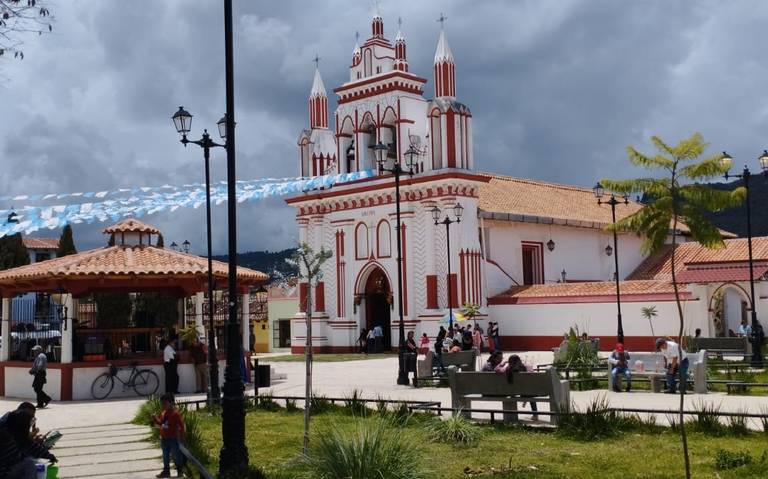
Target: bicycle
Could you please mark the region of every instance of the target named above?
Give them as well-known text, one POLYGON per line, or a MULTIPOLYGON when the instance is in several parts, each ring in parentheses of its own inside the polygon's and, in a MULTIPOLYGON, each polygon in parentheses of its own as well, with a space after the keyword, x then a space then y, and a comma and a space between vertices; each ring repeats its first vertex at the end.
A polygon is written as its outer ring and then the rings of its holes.
POLYGON ((131 388, 140 396, 144 397, 154 394, 159 387, 159 377, 155 372, 149 369, 137 369, 138 363, 134 362, 130 365, 132 369, 129 377, 126 382, 117 374, 126 368, 121 369, 111 364, 108 365, 109 371, 101 374, 94 381, 91 387, 91 392, 94 399, 100 400, 105 398, 112 392, 116 379, 122 383, 124 392, 131 388))

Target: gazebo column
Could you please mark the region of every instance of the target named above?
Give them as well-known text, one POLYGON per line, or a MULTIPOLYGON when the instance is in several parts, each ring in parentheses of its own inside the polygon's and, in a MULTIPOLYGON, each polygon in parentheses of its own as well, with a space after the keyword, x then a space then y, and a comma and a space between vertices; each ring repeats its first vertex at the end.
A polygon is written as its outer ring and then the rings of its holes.
POLYGON ((203 306, 205 299, 203 292, 198 292, 195 296, 195 325, 201 338, 205 337, 206 333, 204 326, 203 319, 203 306))
POLYGON ((73 359, 73 330, 71 318, 74 318, 74 303, 72 294, 66 294, 63 299, 67 314, 63 317, 64 323, 61 333, 61 363, 72 363, 73 359))
POLYGON ((11 298, 2 298, 2 343, 0 346, 0 361, 8 361, 10 357, 11 343, 11 338, 10 329, 11 320, 10 316, 11 312, 11 298))
POLYGON ((250 351, 249 322, 250 315, 249 312, 249 293, 242 294, 242 318, 241 322, 242 336, 242 342, 243 350, 247 352, 250 351))

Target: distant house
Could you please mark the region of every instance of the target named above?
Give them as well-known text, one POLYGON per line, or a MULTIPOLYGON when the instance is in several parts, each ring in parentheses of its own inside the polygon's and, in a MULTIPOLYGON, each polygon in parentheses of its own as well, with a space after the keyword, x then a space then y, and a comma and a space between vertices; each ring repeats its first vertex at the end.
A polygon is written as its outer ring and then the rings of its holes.
POLYGON ((23 237, 23 243, 29 252, 30 263, 35 263, 56 258, 59 245, 59 238, 49 238, 23 237))

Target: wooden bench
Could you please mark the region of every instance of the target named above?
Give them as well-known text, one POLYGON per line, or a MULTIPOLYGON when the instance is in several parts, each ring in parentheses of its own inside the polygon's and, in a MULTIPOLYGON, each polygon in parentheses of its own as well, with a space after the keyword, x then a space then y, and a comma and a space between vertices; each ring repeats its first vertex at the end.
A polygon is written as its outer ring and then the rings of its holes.
MULTIPOLYGON (((651 386, 651 391, 657 393, 661 392, 665 384, 666 378, 666 371, 664 367, 664 360, 661 353, 637 353, 629 352, 630 358, 628 363, 633 379, 637 377, 649 379, 651 386)), ((696 353, 687 353, 689 364, 688 374, 689 378, 688 380, 693 383, 695 393, 702 394, 707 394, 707 350, 702 350, 696 353)), ((613 365, 608 364, 608 388, 613 390, 613 381, 610 373, 613 365)), ((619 375, 619 380, 623 379, 623 375, 619 375)))
MULTIPOLYGON (((477 357, 475 349, 453 353, 443 353, 442 358, 443 366, 447 369, 451 367, 464 371, 476 371, 476 365, 477 357)), ((414 386, 418 387, 419 382, 424 381, 431 381, 438 380, 445 377, 437 374, 435 370, 438 367, 435 352, 430 349, 423 358, 417 360, 416 367, 416 376, 413 381, 414 386)))
POLYGON ((697 338, 691 338, 689 348, 693 351, 706 350, 710 355, 720 357, 726 355, 745 356, 750 354, 748 338, 744 337, 718 337, 710 338, 701 337, 697 338))
MULTIPOLYGON (((464 417, 471 418, 470 410, 473 401, 489 401, 502 402, 503 411, 513 411, 504 413, 504 423, 517 422, 518 418, 517 409, 517 402, 528 402, 535 403, 544 402, 549 403, 550 411, 570 411, 570 399, 569 380, 560 380, 554 368, 543 372, 522 372, 513 374, 510 381, 505 374, 500 374, 492 372, 461 372, 451 369, 448 373, 449 383, 451 390, 451 400, 455 415, 459 410, 464 417)), ((553 424, 557 424, 559 416, 551 415, 549 420, 553 424)))

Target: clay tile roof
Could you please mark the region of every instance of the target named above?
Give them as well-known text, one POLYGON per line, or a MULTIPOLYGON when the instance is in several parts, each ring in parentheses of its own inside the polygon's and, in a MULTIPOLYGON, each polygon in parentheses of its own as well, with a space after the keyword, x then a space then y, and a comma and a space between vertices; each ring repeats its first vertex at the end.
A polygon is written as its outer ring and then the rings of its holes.
POLYGON ((128 218, 104 229, 103 232, 109 234, 121 232, 137 232, 153 234, 159 234, 160 230, 153 226, 133 218, 128 218))
MULTIPOLYGON (((615 297, 616 289, 616 282, 603 281, 599 282, 557 283, 516 286, 490 299, 491 304, 516 304, 565 301, 562 302, 574 302, 580 298, 585 301, 589 301, 597 297, 615 297)), ((675 294, 672 284, 666 281, 622 281, 620 285, 622 300, 635 296, 664 295, 675 294)), ((682 291, 685 298, 691 294, 686 291, 682 291)))
POLYGON ((29 249, 58 249, 59 245, 59 238, 47 238, 27 237, 23 237, 22 241, 25 247, 29 249))
MULTIPOLYGON (((114 276, 137 275, 196 276, 205 277, 207 273, 207 258, 152 246, 144 245, 142 246, 114 246, 102 248, 6 270, 0 272, 0 284, 12 284, 17 281, 53 278, 72 278, 94 276, 114 276)), ((262 281, 269 279, 265 273, 238 266, 237 273, 239 280, 262 281)), ((226 277, 228 273, 228 264, 213 260, 213 272, 216 277, 226 277)))
MULTIPOLYGON (((724 239, 725 247, 717 249, 707 248, 696 242, 689 242, 678 245, 676 251, 676 273, 680 273, 688 269, 692 269, 704 265, 717 265, 739 263, 746 264, 748 260, 748 242, 746 238, 724 239)), ((670 281, 672 273, 671 262, 672 247, 668 245, 658 252, 645 260, 629 275, 627 279, 644 280, 652 279, 670 281)), ((754 237, 753 242, 753 259, 757 262, 768 262, 768 237, 754 237)))
MULTIPOLYGON (((569 224, 586 227, 601 228, 611 223, 611 207, 605 204, 599 205, 591 189, 579 187, 484 173, 482 175, 490 178, 489 182, 482 185, 479 192, 479 209, 489 218, 518 221, 569 224)), ((642 208, 641 204, 631 201, 626 205, 620 205, 616 207, 617 218, 622 218, 638 211, 642 208)))

